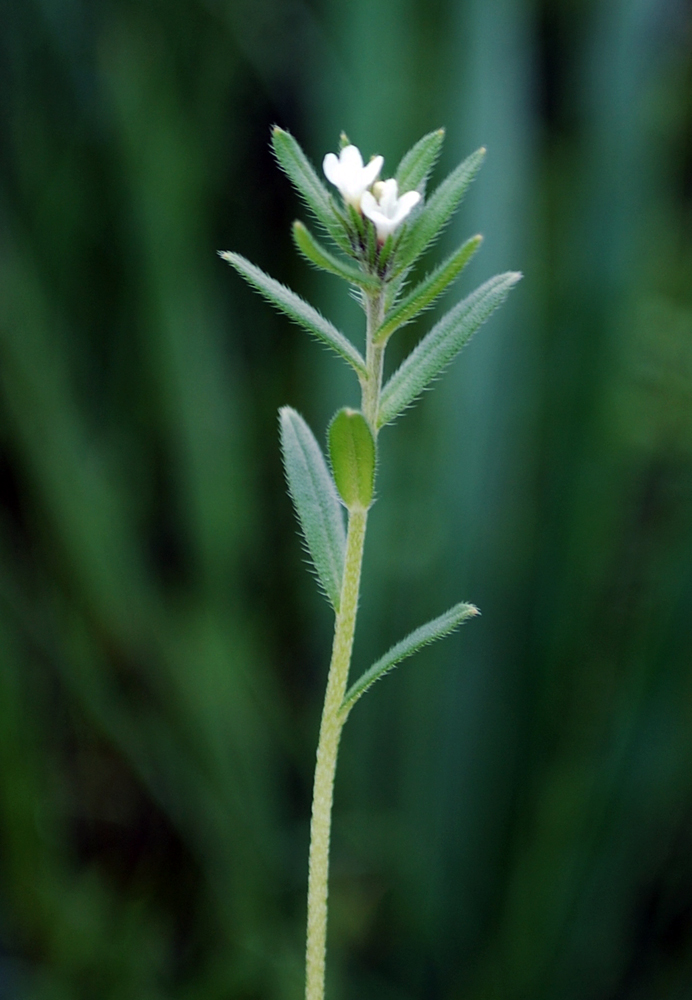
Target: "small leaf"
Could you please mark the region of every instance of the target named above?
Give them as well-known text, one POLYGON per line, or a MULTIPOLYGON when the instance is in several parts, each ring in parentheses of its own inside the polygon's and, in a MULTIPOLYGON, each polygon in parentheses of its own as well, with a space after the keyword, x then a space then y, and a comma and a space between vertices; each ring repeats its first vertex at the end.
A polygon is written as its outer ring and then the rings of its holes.
POLYGON ((334 417, 329 428, 329 448, 333 474, 339 494, 349 511, 356 510, 367 510, 372 502, 376 462, 376 446, 371 430, 362 414, 350 408, 342 408, 334 417))
POLYGON ((322 247, 315 239, 307 228, 299 221, 295 221, 293 225, 293 233, 294 241, 298 249, 309 262, 321 269, 336 275, 353 284, 371 291, 378 291, 381 287, 381 283, 378 279, 335 257, 322 247))
POLYGON ((426 645, 450 634, 466 620, 479 614, 478 609, 473 604, 459 603, 437 618, 418 628, 394 646, 355 682, 346 693, 340 707, 340 714, 342 718, 346 717, 358 699, 378 680, 393 669, 401 662, 426 645))
POLYGON ((411 353, 389 380, 382 391, 378 420, 378 428, 389 423, 417 398, 430 381, 439 375, 468 341, 473 334, 491 314, 505 299, 511 289, 523 276, 518 272, 508 272, 492 278, 459 303, 436 324, 411 353))
POLYGON ((375 227, 371 220, 367 218, 364 222, 366 238, 366 251, 368 264, 372 269, 376 263, 378 252, 378 244, 375 227))
POLYGON ((436 189, 407 231, 398 255, 397 270, 402 271, 410 267, 429 245, 440 233, 456 210, 462 197, 479 170, 485 156, 485 148, 480 148, 460 164, 436 189))
POLYGON ((384 295, 384 300, 385 316, 393 308, 405 283, 406 273, 394 276, 386 281, 384 295))
POLYGON ((352 365, 358 374, 366 374, 365 363, 360 353, 351 342, 313 307, 294 292, 268 275, 239 254, 228 251, 220 252, 220 256, 232 266, 258 291, 279 310, 314 336, 330 347, 352 365))
POLYGON ((287 406, 280 409, 280 430, 282 451, 288 486, 311 559, 315 567, 319 581, 334 609, 338 612, 342 583, 346 540, 342 509, 335 486, 318 443, 304 419, 293 409, 287 406))
POLYGON ((419 190, 423 193, 426 179, 432 170, 438 158, 444 140, 445 130, 439 129, 428 134, 418 141, 404 157, 400 163, 396 173, 396 179, 398 184, 399 194, 412 190, 419 190))
POLYGON ((383 273, 392 252, 394 245, 394 236, 390 233, 386 238, 379 252, 377 262, 380 273, 383 273))
POLYGON ((482 242, 482 237, 477 235, 467 241, 422 281, 388 313, 382 325, 375 335, 375 342, 381 345, 397 329, 409 322, 422 311, 431 306, 437 298, 458 276, 474 254, 482 242))
POLYGON ((317 219, 324 227, 335 242, 347 253, 351 252, 350 242, 342 224, 332 197, 298 143, 290 133, 275 126, 272 132, 272 145, 278 162, 317 219))
POLYGON ((359 237, 361 242, 365 242, 365 236, 364 219, 360 212, 356 210, 352 204, 348 203, 346 206, 346 210, 352 231, 359 237))

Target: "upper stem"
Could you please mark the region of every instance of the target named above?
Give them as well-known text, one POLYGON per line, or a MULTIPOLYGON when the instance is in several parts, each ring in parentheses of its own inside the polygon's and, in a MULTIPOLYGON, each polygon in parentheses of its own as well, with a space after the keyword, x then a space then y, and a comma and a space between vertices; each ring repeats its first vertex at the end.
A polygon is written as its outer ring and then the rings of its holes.
POLYGON ((384 318, 384 291, 366 297, 366 316, 367 320, 366 341, 366 365, 367 373, 362 382, 362 410, 371 427, 373 435, 377 435, 377 420, 382 379, 385 344, 378 345, 374 341, 374 334, 381 325, 384 318))

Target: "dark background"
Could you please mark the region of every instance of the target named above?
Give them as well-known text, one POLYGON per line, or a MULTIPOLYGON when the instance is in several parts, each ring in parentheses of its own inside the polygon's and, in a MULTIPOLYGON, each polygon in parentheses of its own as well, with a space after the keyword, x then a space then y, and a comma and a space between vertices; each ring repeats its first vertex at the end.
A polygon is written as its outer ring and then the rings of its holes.
MULTIPOLYGON (((335 811, 329 970, 330 1000, 665 1000, 692 996, 692 7, 678 0, 0 0, 0 492, 0 997, 4 1000, 293 1000, 301 995, 308 821, 312 771, 332 619, 307 572, 280 466, 275 414, 283 403, 302 411, 321 440, 333 409, 358 398, 349 370, 249 292, 215 251, 237 249, 311 300, 359 341, 363 320, 338 279, 314 274, 293 252, 289 223, 305 213, 268 149, 271 123, 291 129, 317 165, 344 129, 365 154, 385 154, 385 176, 420 135, 445 124, 448 138, 436 180, 482 143, 488 162, 429 264, 478 229, 487 241, 447 304, 498 270, 521 269, 526 278, 430 395, 381 436, 382 460, 368 543, 354 670, 359 672, 405 632, 463 598, 477 602, 484 615, 377 686, 352 715, 342 745, 335 811)), ((400 333, 390 353, 401 356, 430 324, 430 317, 400 333)))

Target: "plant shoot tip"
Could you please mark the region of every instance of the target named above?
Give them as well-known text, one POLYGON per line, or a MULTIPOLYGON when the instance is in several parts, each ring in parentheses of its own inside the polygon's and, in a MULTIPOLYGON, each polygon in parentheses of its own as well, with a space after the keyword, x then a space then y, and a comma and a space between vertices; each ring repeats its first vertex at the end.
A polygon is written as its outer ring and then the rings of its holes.
POLYGON ((361 390, 360 409, 345 406, 334 414, 327 430, 327 454, 298 410, 282 405, 277 414, 284 471, 305 546, 321 588, 335 614, 333 643, 315 766, 309 848, 306 949, 306 1000, 324 1000, 330 844, 334 781, 341 730, 353 705, 372 684, 421 648, 448 635, 482 611, 465 599, 403 637, 348 689, 359 599, 368 509, 374 504, 378 460, 377 433, 407 409, 437 378, 523 275, 509 270, 488 280, 439 319, 383 385, 384 351, 390 335, 428 309, 456 279, 484 241, 482 233, 474 234, 410 290, 404 285, 409 271, 446 225, 487 154, 483 145, 460 163, 426 203, 422 196, 428 176, 433 170, 447 130, 441 127, 425 135, 404 155, 394 178, 379 179, 385 161, 380 154, 365 164, 360 150, 341 132, 338 151, 325 153, 321 166, 323 175, 342 197, 338 203, 290 131, 272 123, 269 143, 277 160, 321 228, 346 258, 334 256, 299 218, 291 220, 291 238, 298 252, 310 263, 345 280, 365 312, 365 357, 347 336, 303 298, 234 251, 217 251, 219 256, 283 314, 346 360, 357 374, 361 390))

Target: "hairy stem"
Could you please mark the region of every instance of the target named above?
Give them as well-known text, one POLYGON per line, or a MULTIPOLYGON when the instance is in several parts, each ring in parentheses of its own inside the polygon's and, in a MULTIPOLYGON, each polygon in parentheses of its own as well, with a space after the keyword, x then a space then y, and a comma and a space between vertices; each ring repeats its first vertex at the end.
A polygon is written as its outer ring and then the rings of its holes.
POLYGON ((377 420, 382 379, 384 353, 385 345, 374 343, 374 334, 381 325, 384 318, 384 293, 368 296, 366 303, 367 329, 366 358, 366 365, 367 373, 362 382, 362 410, 371 427, 373 434, 377 435, 377 420))
POLYGON ((324 993, 330 831, 334 780, 339 742, 343 723, 338 713, 346 690, 355 628, 360 579, 367 515, 366 511, 354 511, 349 518, 346 554, 340 609, 337 616, 332 655, 320 730, 313 794, 309 863, 306 968, 306 1000, 322 1000, 324 993))
MULTIPOLYGON (((351 510, 349 517, 344 572, 339 609, 336 617, 334 638, 325 699, 321 721, 314 780, 310 840, 307 915, 306 967, 306 1000, 324 1000, 328 898, 329 853, 334 782, 341 731, 345 720, 339 712, 347 686, 356 621, 367 516, 367 510, 351 510)), ((368 296, 366 303, 367 328, 366 375, 362 381, 362 411, 376 434, 383 365, 384 347, 373 344, 373 334, 381 325, 384 312, 383 294, 368 296)))

